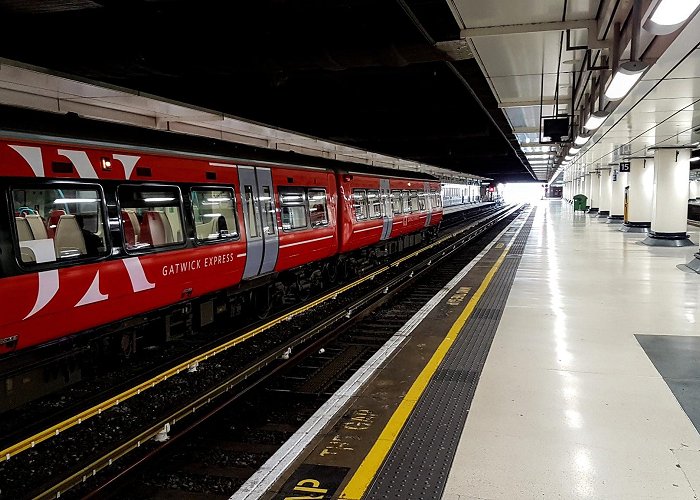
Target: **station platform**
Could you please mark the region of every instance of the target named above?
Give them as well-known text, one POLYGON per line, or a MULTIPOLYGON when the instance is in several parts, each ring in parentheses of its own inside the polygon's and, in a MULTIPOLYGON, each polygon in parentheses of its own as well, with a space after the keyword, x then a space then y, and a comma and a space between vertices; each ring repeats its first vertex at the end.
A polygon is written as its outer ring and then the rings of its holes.
POLYGON ((443 208, 443 215, 446 216, 452 214, 470 210, 493 206, 496 202, 480 202, 476 203, 468 203, 448 206, 443 208))
MULTIPOLYGON (((697 248, 648 247, 639 243, 644 235, 619 232, 619 227, 578 212, 559 200, 543 200, 520 216, 431 301, 432 307, 410 319, 393 340, 395 350, 369 361, 366 373, 349 382, 322 412, 340 411, 340 417, 328 422, 318 413, 234 498, 283 498, 315 493, 319 498, 376 499, 616 498, 695 498, 700 484, 700 331, 696 322, 700 313, 700 275, 675 267, 690 260, 697 248)), ((693 242, 699 242, 698 228, 688 227, 693 242)))

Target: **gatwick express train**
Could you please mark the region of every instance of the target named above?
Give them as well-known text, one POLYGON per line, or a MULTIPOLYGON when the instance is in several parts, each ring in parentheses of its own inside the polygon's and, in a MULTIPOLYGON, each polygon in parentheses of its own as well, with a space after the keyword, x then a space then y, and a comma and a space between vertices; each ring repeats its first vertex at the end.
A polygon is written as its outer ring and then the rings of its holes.
POLYGON ((340 274, 348 275, 435 235, 443 214, 439 180, 430 176, 342 163, 283 164, 75 140, 6 133, 0 135, 0 299, 0 355, 26 348, 59 341, 101 337, 107 331, 123 352, 134 352, 138 338, 154 335, 164 340, 234 318, 250 305, 264 315, 279 296, 291 291, 303 296, 315 283, 334 282, 340 274))

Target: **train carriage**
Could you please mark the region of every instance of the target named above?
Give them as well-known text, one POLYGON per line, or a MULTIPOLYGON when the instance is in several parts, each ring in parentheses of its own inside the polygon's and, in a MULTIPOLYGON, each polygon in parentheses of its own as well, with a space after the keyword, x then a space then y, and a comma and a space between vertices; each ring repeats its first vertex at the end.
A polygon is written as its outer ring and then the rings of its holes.
MULTIPOLYGON (((367 171, 347 171, 340 162, 319 161, 319 165, 299 165, 236 159, 64 139, 9 136, 0 140, 0 302, 10 305, 0 318, 0 354, 54 341, 107 326, 113 332, 131 332, 134 326, 153 320, 166 339, 175 333, 176 315, 185 330, 194 330, 236 315, 242 308, 240 300, 253 300, 261 289, 269 300, 273 291, 306 287, 324 271, 331 282, 341 266, 348 272, 347 262, 368 262, 367 255, 382 256, 418 243, 435 232, 442 215, 438 181, 430 176, 396 177, 397 172, 367 167, 367 171)), ((136 333, 125 333, 120 345, 133 349, 136 333)))
POLYGON ((385 172, 375 175, 353 171, 337 173, 341 202, 344 208, 339 226, 340 236, 340 252, 344 253, 389 241, 398 242, 398 238, 408 235, 422 236, 423 231, 432 231, 438 226, 442 216, 440 196, 440 183, 426 176, 422 178, 419 174, 414 178, 402 178, 395 175, 391 177, 385 172))

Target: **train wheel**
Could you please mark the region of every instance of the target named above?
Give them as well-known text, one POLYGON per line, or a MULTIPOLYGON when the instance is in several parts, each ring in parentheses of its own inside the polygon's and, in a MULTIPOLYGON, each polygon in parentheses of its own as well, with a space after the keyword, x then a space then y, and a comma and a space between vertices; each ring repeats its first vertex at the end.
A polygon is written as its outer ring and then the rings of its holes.
POLYGON ((255 314, 259 319, 264 319, 269 315, 272 309, 271 290, 269 286, 265 286, 260 288, 259 288, 252 292, 252 301, 255 314))
POLYGON ((303 277, 301 276, 297 276, 295 284, 296 295, 299 300, 304 301, 308 299, 311 293, 311 282, 303 277))
POLYGON ((338 279, 338 261, 333 261, 331 262, 326 262, 323 266, 323 279, 327 284, 332 285, 336 283, 338 279))
POLYGON ((121 353, 125 358, 129 358, 135 351, 135 335, 132 333, 123 333, 121 337, 120 345, 121 353))
POLYGON ((344 259, 338 262, 338 275, 342 281, 346 281, 351 278, 353 270, 349 259, 344 259))

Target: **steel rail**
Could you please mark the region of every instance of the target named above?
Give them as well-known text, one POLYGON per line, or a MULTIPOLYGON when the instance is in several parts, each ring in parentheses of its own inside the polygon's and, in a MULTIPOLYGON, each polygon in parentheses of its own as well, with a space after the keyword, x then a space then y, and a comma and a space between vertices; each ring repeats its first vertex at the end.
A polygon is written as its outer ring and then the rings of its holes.
POLYGON ((243 334, 177 364, 138 384, 86 409, 13 444, 0 451, 0 462, 6 461, 19 454, 32 448, 38 444, 59 435, 69 429, 84 422, 121 403, 150 389, 190 368, 250 339, 267 330, 296 316, 304 313, 329 300, 333 300, 342 294, 382 274, 406 261, 447 241, 470 229, 474 225, 470 225, 458 230, 450 232, 437 240, 414 251, 388 264, 353 282, 331 291, 295 309, 269 321, 243 334))
MULTIPOLYGON (((57 498, 70 489, 84 482, 128 453, 138 448, 144 443, 152 439, 168 425, 172 426, 183 419, 190 416, 278 359, 289 349, 305 344, 325 330, 331 330, 323 336, 331 337, 377 307, 388 298, 415 280, 439 261, 447 257, 494 225, 516 212, 521 206, 515 206, 502 209, 457 232, 457 236, 471 228, 475 228, 445 249, 440 250, 369 292, 360 298, 338 310, 310 329, 297 335, 227 379, 194 400, 179 408, 149 427, 57 483, 37 494, 35 498, 57 498)), ((273 370, 243 388, 181 432, 188 431, 254 387, 274 374, 278 370, 273 370)), ((386 268, 398 266, 402 262, 423 252, 415 252, 389 264, 386 268)), ((150 451, 142 460, 154 456, 158 449, 150 451)), ((379 274, 379 270, 365 278, 370 279, 379 274)), ((132 467, 127 467, 123 473, 132 473, 132 467)), ((111 478, 109 484, 118 479, 111 478)), ((167 447, 167 442, 160 446, 167 447)), ((438 241, 430 245, 435 246, 438 241)))

